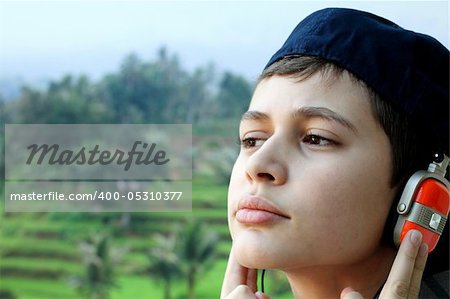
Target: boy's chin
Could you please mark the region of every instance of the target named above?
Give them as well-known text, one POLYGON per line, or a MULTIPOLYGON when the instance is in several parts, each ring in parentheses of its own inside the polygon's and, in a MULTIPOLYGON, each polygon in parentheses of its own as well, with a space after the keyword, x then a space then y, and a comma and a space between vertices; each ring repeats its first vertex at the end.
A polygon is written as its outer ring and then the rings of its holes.
POLYGON ((280 252, 277 253, 277 251, 274 247, 266 246, 262 244, 249 244, 250 242, 243 240, 236 240, 234 246, 234 252, 236 259, 240 265, 250 269, 260 269, 279 268, 283 263, 282 256, 280 256, 280 252))
POLYGON ((236 238, 233 243, 235 257, 238 263, 243 266, 250 269, 276 269, 284 271, 299 268, 309 267, 318 264, 315 262, 307 258, 307 255, 298 250, 294 253, 286 249, 286 245, 275 243, 277 242, 267 243, 263 242, 257 243, 250 242, 248 240, 236 238))
POLYGON ((246 257, 239 257, 238 255, 237 259, 238 263, 243 266, 250 269, 265 269, 269 268, 268 265, 267 261, 261 260, 257 258, 245 256, 246 257))

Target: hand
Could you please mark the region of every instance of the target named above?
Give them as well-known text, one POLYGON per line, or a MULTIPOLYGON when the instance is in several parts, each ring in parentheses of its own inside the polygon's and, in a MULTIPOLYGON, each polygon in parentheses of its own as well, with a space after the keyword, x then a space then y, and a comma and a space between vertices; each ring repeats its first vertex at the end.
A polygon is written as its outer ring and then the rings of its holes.
MULTIPOLYGON (((428 254, 428 247, 426 243, 422 243, 422 236, 420 232, 415 230, 411 230, 406 235, 402 242, 397 255, 392 266, 391 271, 379 297, 381 299, 413 299, 418 298, 422 276, 425 266, 428 254)), ((341 299, 363 299, 362 295, 351 288, 345 288, 341 294, 341 299)))
POLYGON ((257 292, 257 277, 258 277, 256 269, 249 269, 239 264, 235 258, 234 253, 233 246, 230 253, 226 271, 223 284, 220 299, 270 299, 268 296, 260 292, 257 292))

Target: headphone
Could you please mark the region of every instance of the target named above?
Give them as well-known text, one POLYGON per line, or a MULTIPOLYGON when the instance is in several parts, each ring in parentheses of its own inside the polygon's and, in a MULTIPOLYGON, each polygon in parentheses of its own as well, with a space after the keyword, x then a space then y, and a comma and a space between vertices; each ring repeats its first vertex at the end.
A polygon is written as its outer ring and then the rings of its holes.
POLYGON ((450 208, 450 183, 445 177, 446 169, 450 162, 450 158, 443 154, 435 154, 432 162, 430 163, 427 171, 422 170, 416 172, 411 176, 406 184, 397 206, 396 210, 399 215, 394 229, 393 239, 396 246, 399 246, 404 237, 409 230, 414 229, 420 231, 423 236, 423 242, 427 243, 430 253, 434 250, 444 229, 448 216, 450 208))

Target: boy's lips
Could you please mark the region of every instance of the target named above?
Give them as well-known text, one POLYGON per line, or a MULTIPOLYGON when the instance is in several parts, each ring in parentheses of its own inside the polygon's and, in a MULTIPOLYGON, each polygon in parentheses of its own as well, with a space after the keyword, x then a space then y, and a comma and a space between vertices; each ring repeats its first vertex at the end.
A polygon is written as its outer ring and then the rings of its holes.
POLYGON ((235 215, 238 222, 245 224, 262 224, 284 219, 290 219, 290 217, 273 204, 265 199, 260 197, 254 196, 249 196, 244 197, 240 200, 238 205, 238 209, 235 215))

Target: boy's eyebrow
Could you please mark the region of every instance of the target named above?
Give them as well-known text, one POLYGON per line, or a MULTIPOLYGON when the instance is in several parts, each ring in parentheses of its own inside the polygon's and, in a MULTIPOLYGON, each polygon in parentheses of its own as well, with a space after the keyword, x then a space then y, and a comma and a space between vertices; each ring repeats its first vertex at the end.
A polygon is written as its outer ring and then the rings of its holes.
POLYGON ((339 114, 325 107, 304 106, 298 109, 292 114, 292 118, 299 118, 303 117, 310 118, 315 117, 322 118, 327 120, 334 121, 349 129, 355 133, 357 133, 356 127, 348 120, 339 114))
MULTIPOLYGON (((357 131, 356 127, 349 121, 339 114, 327 108, 323 107, 306 106, 298 109, 292 113, 291 117, 295 119, 299 118, 304 117, 308 118, 317 117, 329 120, 334 121, 348 128, 356 133, 357 131)), ((253 110, 249 110, 243 114, 241 118, 241 122, 246 120, 261 121, 270 121, 270 116, 263 112, 253 110)))
POLYGON ((270 118, 266 113, 253 110, 248 110, 250 111, 246 111, 242 116, 240 121, 251 120, 262 121, 266 121, 270 120, 270 118))

